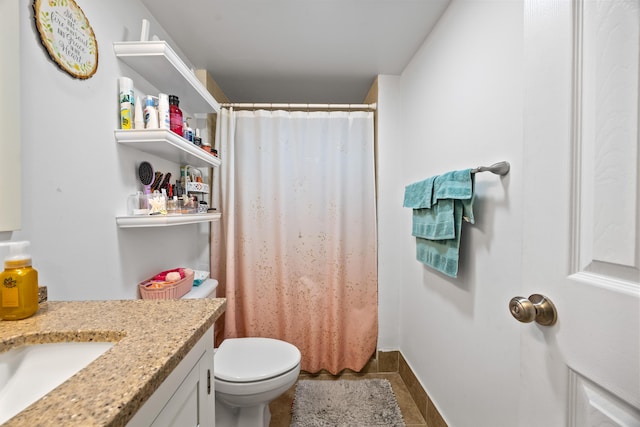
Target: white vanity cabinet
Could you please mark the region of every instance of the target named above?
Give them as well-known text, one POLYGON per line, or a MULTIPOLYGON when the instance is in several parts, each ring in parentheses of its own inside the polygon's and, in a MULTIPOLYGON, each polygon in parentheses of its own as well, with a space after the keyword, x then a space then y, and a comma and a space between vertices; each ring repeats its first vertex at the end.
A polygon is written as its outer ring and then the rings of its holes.
POLYGON ((212 327, 203 336, 187 355, 127 424, 128 427, 197 427, 215 427, 215 403, 213 369, 214 358, 213 343, 214 337, 212 327))

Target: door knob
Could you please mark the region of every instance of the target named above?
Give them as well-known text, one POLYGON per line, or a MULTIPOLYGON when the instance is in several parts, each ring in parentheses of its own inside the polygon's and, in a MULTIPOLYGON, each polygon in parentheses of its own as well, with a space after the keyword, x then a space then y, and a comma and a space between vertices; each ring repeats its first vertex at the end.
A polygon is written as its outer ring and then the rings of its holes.
POLYGON ((553 325, 557 319, 557 312, 553 303, 543 295, 537 294, 532 294, 528 299, 523 297, 515 297, 510 300, 509 307, 512 316, 517 320, 524 323, 529 323, 535 320, 539 325, 549 326, 553 325))

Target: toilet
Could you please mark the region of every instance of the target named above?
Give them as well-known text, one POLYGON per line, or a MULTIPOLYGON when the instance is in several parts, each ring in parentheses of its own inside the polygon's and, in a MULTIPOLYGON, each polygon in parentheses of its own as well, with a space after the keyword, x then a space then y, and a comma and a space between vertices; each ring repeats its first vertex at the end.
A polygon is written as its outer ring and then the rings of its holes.
MULTIPOLYGON (((297 347, 284 341, 270 338, 252 337, 248 338, 229 338, 224 340, 218 348, 214 350, 214 370, 215 416, 216 427, 268 427, 271 418, 269 403, 287 391, 297 380, 300 370, 301 354, 297 347)), ((218 283, 214 278, 208 280, 193 290, 182 298, 204 298, 215 297, 215 290, 218 283)))
POLYGON ((268 427, 271 418, 269 403, 284 393, 296 382, 300 369, 301 352, 293 345, 276 338, 226 338, 215 352, 214 363, 215 416, 217 427, 268 427))

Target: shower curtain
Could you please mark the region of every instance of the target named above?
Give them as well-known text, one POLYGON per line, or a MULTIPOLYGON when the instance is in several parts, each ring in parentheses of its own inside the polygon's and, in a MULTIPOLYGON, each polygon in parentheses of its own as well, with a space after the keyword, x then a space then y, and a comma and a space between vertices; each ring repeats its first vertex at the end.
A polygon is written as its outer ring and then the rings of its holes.
POLYGON ((222 217, 221 256, 219 263, 224 265, 221 287, 228 302, 224 320, 224 337, 269 337, 284 340, 297 346, 302 354, 301 368, 311 373, 324 369, 335 374, 346 368, 358 371, 362 369, 376 349, 377 331, 377 248, 375 209, 374 144, 373 112, 328 112, 238 111, 222 109, 218 116, 216 139, 222 162, 219 179, 222 217))

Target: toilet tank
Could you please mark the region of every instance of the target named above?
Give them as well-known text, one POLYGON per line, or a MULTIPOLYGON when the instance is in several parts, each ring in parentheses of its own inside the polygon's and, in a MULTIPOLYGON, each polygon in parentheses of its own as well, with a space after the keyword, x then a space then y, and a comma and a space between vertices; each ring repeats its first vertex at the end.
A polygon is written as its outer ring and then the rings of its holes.
POLYGON ((195 286, 186 294, 181 298, 186 299, 216 298, 216 289, 218 285, 218 281, 216 279, 208 278, 199 285, 200 286, 195 286))

